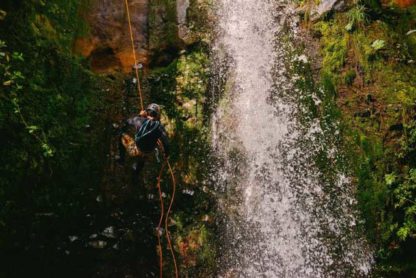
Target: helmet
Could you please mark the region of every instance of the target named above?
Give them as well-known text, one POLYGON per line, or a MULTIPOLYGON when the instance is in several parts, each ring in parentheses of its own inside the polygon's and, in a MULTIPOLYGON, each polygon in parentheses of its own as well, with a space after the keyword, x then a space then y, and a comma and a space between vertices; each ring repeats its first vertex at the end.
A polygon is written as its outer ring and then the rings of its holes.
POLYGON ((149 105, 148 105, 146 109, 146 113, 147 112, 149 116, 157 118, 161 117, 160 116, 160 106, 157 104, 153 103, 149 105))

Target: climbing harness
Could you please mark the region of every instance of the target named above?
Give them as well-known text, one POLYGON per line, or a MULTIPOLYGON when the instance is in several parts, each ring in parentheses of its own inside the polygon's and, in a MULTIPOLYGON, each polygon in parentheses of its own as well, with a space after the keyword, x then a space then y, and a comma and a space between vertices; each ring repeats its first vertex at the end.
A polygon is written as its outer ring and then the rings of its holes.
MULTIPOLYGON (((161 188, 161 178, 165 167, 167 164, 169 170, 172 181, 172 187, 173 185, 171 200, 168 209, 166 213, 165 222, 165 229, 166 237, 168 244, 173 260, 175 272, 175 278, 179 278, 179 273, 173 247, 171 241, 169 229, 168 225, 169 215, 174 201, 176 190, 176 182, 173 171, 168 159, 166 157, 161 167, 157 182, 157 186, 159 194, 160 200, 161 209, 161 213, 156 233, 157 233, 158 243, 159 262, 160 272, 160 278, 164 277, 163 276, 163 255, 161 241, 161 226, 163 221, 164 213, 164 209, 163 198, 161 188)), ((125 0, 126 11, 127 15, 130 35, 132 50, 134 61, 134 66, 137 83, 137 88, 141 106, 141 110, 144 110, 143 99, 142 95, 141 84, 139 76, 139 65, 138 67, 136 52, 134 44, 134 37, 132 29, 129 6, 128 0, 125 0)), ((163 146, 160 140, 158 140, 158 144, 163 150, 163 146)))
POLYGON ((130 13, 128 0, 125 0, 126 11, 128 20, 129 29, 131 42, 133 58, 134 58, 134 66, 137 83, 138 94, 139 96, 141 108, 141 110, 144 110, 143 100, 140 82, 139 72, 139 68, 137 65, 137 59, 135 47, 134 42, 134 37, 132 29, 130 13))

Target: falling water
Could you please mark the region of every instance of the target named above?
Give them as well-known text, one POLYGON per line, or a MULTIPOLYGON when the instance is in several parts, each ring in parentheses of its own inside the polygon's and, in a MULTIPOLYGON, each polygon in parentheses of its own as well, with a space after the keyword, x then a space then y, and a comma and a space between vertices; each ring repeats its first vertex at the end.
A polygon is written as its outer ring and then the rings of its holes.
MULTIPOLYGON (((352 187, 348 177, 338 170, 333 181, 326 181, 313 161, 313 157, 326 142, 318 119, 306 124, 300 124, 297 117, 300 107, 293 96, 300 93, 293 84, 296 77, 288 68, 295 58, 304 61, 305 57, 293 58, 289 53, 296 35, 296 21, 290 6, 281 0, 218 0, 218 34, 213 51, 215 58, 214 67, 219 78, 213 81, 225 92, 213 96, 218 98, 212 126, 212 143, 219 161, 214 180, 220 195, 220 207, 224 216, 220 226, 222 230, 222 247, 218 271, 220 277, 366 277, 371 270, 372 256, 365 241, 358 231, 352 187)), ((329 155, 336 156, 337 150, 327 146, 330 150, 329 155)))

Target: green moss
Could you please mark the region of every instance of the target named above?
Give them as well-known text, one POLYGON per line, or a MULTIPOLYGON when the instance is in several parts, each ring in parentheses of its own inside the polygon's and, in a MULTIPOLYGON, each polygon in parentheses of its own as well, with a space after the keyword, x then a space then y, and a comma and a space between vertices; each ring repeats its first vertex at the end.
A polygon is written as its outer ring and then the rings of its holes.
MULTIPOLYGON (((410 186, 409 168, 414 168, 415 161, 409 158, 413 155, 413 119, 416 115, 414 111, 416 79, 416 69, 408 62, 415 58, 409 37, 403 35, 415 25, 414 9, 399 11, 384 11, 379 5, 375 8, 368 1, 366 13, 369 17, 360 24, 353 23, 354 28, 344 28, 352 19, 352 12, 338 13, 327 21, 317 23, 314 28, 321 34, 321 51, 323 57, 321 79, 324 85, 324 92, 342 90, 342 94, 337 100, 342 111, 341 119, 345 127, 344 138, 357 180, 359 205, 366 223, 367 235, 377 247, 378 269, 385 275, 414 275, 414 269, 410 263, 416 256, 412 248, 416 241, 412 236, 414 225, 407 217, 413 214, 411 202, 402 207, 398 195, 414 200, 416 192, 407 190, 410 186), (394 183, 385 178, 394 173, 394 183)), ((324 111, 332 119, 337 116, 337 109, 330 105, 324 111)), ((333 103, 329 97, 327 103, 333 103)))
POLYGON ((337 17, 337 19, 332 22, 320 22, 315 25, 314 29, 319 32, 322 36, 321 42, 323 55, 322 70, 325 74, 330 74, 339 72, 343 67, 345 63, 347 57, 348 43, 349 39, 349 35, 343 27, 346 21, 346 17, 337 17))
POLYGON ((177 23, 176 5, 176 1, 172 0, 156 0, 149 2, 149 46, 150 50, 157 53, 162 52, 168 49, 174 49, 178 48, 179 43, 177 23))
POLYGON ((162 104, 166 113, 163 120, 171 135, 171 162, 175 167, 175 171, 178 175, 179 192, 184 189, 195 191, 195 196, 180 194, 176 197, 174 236, 176 244, 175 249, 178 253, 181 266, 181 272, 192 276, 203 273, 211 273, 214 267, 214 260, 216 247, 213 235, 214 225, 203 219, 213 211, 213 201, 211 196, 202 190, 205 181, 208 174, 210 145, 208 141, 209 132, 206 126, 208 115, 205 104, 209 73, 208 68, 209 58, 205 49, 197 48, 185 53, 166 67, 154 69, 148 77, 148 88, 155 102, 162 104), (202 156, 206 160, 201 160, 202 156))
POLYGON ((106 160, 106 149, 110 144, 107 115, 103 113, 107 98, 100 88, 113 88, 115 82, 95 75, 82 65, 82 60, 71 53, 73 39, 85 30, 85 25, 79 15, 82 1, 61 1, 51 3, 44 1, 1 1, 0 8, 7 11, 7 17, 1 22, 0 40, 8 46, 1 49, 2 55, 12 58, 0 61, 0 95, 2 99, 0 106, 0 127, 3 143, 8 147, 1 149, 0 201, 4 206, 0 214, 0 242, 4 263, 11 267, 0 269, 0 277, 47 276, 82 276, 94 267, 91 254, 80 244, 67 245, 68 234, 75 233, 85 236, 92 228, 86 219, 86 214, 94 214, 102 209, 96 201, 106 160), (16 77, 11 85, 5 86, 6 78, 10 77, 8 70, 16 77), (19 104, 20 112, 16 113, 16 100, 19 104), (64 247, 72 254, 66 256, 64 247), (85 267, 86 262, 91 264, 85 267))
POLYGON ((196 41, 202 41, 207 42, 210 40, 211 30, 211 25, 210 25, 212 18, 211 14, 213 9, 214 4, 212 0, 190 0, 190 4, 187 13, 187 26, 194 36, 196 41))

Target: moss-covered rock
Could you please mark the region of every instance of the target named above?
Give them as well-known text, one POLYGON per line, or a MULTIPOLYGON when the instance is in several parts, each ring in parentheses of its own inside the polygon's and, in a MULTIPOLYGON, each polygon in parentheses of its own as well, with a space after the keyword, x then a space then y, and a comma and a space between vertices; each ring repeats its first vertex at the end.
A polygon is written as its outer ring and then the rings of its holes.
MULTIPOLYGON (((172 152, 171 161, 176 171, 179 192, 175 203, 174 220, 172 228, 175 243, 175 249, 178 255, 182 274, 194 275, 204 273, 211 273, 214 267, 215 241, 213 234, 214 225, 212 221, 212 216, 206 217, 211 214, 214 208, 212 198, 205 187, 206 178, 209 161, 209 153, 208 130, 206 126, 209 117, 205 104, 209 73, 209 62, 207 52, 204 48, 196 48, 191 51, 182 53, 179 58, 166 67, 153 70, 148 78, 150 93, 156 102, 162 104, 166 113, 163 121, 170 132, 172 143, 172 152)), ((169 186, 168 182, 165 186, 169 186)))
POLYGON ((315 24, 312 28, 321 41, 322 67, 321 74, 322 80, 329 77, 328 81, 335 85, 338 106, 342 112, 342 120, 346 128, 344 139, 350 147, 350 158, 354 162, 358 188, 358 199, 366 224, 368 235, 378 249, 377 255, 378 269, 384 275, 397 275, 412 276, 416 272, 411 262, 416 258, 416 254, 412 248, 416 242, 412 232, 415 227, 409 219, 414 205, 413 200, 416 196, 414 191, 409 190, 412 186, 411 170, 416 166, 413 158, 414 142, 412 135, 414 132, 416 73, 413 63, 415 58, 411 39, 406 33, 416 25, 415 9, 411 8, 406 10, 384 9, 382 5, 372 5, 368 1, 364 1, 365 8, 359 17, 353 7, 344 13, 336 13, 331 17, 315 24), (361 24, 356 24, 356 18, 361 18, 361 24))

